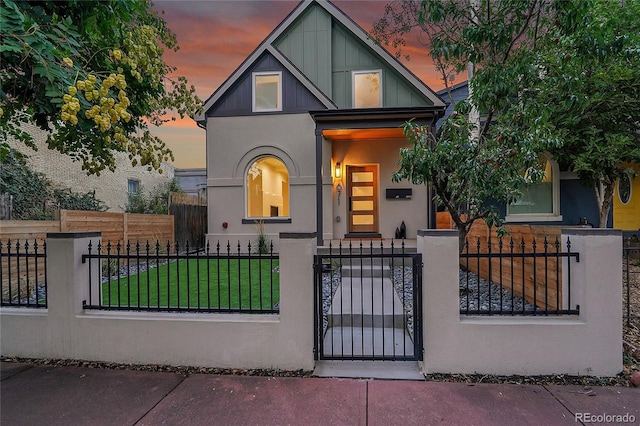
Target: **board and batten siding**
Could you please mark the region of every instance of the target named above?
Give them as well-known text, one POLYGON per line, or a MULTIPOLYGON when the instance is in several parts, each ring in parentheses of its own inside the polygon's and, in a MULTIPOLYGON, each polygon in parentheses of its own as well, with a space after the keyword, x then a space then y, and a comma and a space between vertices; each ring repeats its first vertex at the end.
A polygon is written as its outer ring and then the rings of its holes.
POLYGON ((284 33, 273 44, 310 80, 324 93, 328 95, 331 91, 331 41, 332 19, 329 13, 317 5, 306 12, 284 33))
POLYGON ((332 32, 332 80, 333 88, 332 99, 339 108, 352 108, 352 77, 351 72, 355 70, 382 70, 383 107, 402 107, 425 106, 434 104, 415 89, 411 88, 405 81, 374 52, 370 48, 350 34, 338 24, 334 24, 332 32))

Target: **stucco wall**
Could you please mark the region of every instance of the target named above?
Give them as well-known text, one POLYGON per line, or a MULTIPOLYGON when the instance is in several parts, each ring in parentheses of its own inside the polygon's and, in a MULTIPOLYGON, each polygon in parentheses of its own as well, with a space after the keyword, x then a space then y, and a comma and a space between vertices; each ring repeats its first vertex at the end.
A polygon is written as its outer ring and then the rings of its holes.
POLYGON ((336 188, 338 181, 334 179, 332 190, 333 222, 333 238, 343 238, 348 231, 348 198, 345 168, 349 165, 379 165, 378 187, 379 203, 379 231, 383 238, 393 238, 397 227, 404 221, 407 228, 407 238, 415 239, 417 230, 427 228, 428 222, 428 195, 426 185, 412 185, 407 181, 396 183, 392 182, 392 174, 398 170, 399 151, 401 147, 407 147, 407 142, 403 138, 395 140, 336 141, 332 145, 332 156, 334 162, 340 162, 344 174, 341 183, 343 187, 339 206, 336 188), (412 188, 412 199, 385 199, 386 188, 412 188), (340 222, 336 220, 340 215, 340 222))
MULTIPOLYGON (((279 232, 291 232, 316 228, 315 143, 315 124, 309 114, 282 114, 236 117, 209 117, 207 123, 207 168, 208 172, 207 187, 208 211, 208 239, 211 243, 255 239, 257 233, 255 223, 241 223, 247 218, 245 194, 245 178, 248 168, 256 159, 266 155, 274 155, 286 165, 289 174, 290 198, 289 206, 291 223, 265 223, 265 231, 272 240, 277 241, 279 232), (229 225, 226 229, 221 225, 225 222, 229 225)), ((327 147, 327 153, 324 157, 324 173, 330 173, 330 152, 327 147)), ((326 200, 325 205, 329 205, 330 177, 324 179, 326 187, 326 200)), ((325 222, 325 233, 328 233, 330 212, 327 212, 325 222)))
POLYGON ((89 176, 83 171, 79 162, 75 162, 68 156, 47 148, 46 143, 47 133, 33 125, 24 125, 25 130, 33 136, 38 150, 36 151, 19 142, 9 139, 9 146, 28 156, 28 163, 33 170, 43 174, 56 186, 71 188, 74 192, 85 193, 95 190, 96 198, 102 201, 109 207, 108 211, 123 212, 127 204, 128 179, 138 180, 145 194, 169 182, 174 176, 174 166, 162 162, 162 175, 156 171, 149 172, 146 168, 141 166, 133 167, 126 153, 116 153, 116 168, 115 173, 107 170, 101 172, 100 176, 93 175, 89 176))
MULTIPOLYGON (((622 301, 621 232, 607 229, 563 229, 563 247, 569 237, 572 244, 572 252, 580 253, 580 261, 563 259, 563 283, 567 283, 567 262, 571 262, 571 303, 580 306, 580 316, 543 316, 531 317, 501 316, 479 317, 460 315, 459 310, 458 238, 456 230, 437 230, 419 231, 418 246, 423 255, 423 329, 424 349, 423 372, 532 375, 557 374, 612 376, 622 371, 622 301)), ((567 298, 563 298, 566 309, 567 298)))
MULTIPOLYGON (((280 314, 222 314, 89 311, 83 309, 83 301, 89 298, 89 267, 81 261, 90 239, 96 244, 98 233, 62 234, 48 240, 47 272, 48 276, 48 309, 0 308, 0 348, 2 356, 75 359, 140 364, 183 365, 230 368, 251 368, 295 370, 312 370, 314 365, 313 352, 313 286, 300 284, 312 282, 312 274, 309 261, 315 252, 315 234, 284 236, 280 256, 280 314)), ((91 295, 96 303, 99 293, 95 288, 91 295)), ((96 263, 92 270, 99 271, 96 263)))

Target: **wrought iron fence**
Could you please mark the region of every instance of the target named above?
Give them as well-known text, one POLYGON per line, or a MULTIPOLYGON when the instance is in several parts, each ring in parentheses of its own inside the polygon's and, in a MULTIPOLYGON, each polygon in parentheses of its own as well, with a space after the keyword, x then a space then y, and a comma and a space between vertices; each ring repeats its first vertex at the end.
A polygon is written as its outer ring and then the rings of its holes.
POLYGON ((630 327, 633 321, 640 324, 640 244, 637 238, 629 237, 624 240, 623 247, 623 308, 624 310, 623 314, 626 321, 626 326, 630 327))
POLYGON ((484 245, 479 240, 473 245, 467 240, 460 257, 461 261, 460 285, 460 315, 579 315, 580 305, 573 306, 571 299, 571 262, 566 262, 566 282, 563 282, 562 258, 574 258, 576 262, 580 261, 579 253, 571 252, 571 241, 567 239, 565 252, 562 251, 561 244, 557 237, 552 243, 545 238, 541 246, 533 239, 530 244, 526 244, 524 238, 518 243, 511 238, 505 243, 503 238, 499 238, 497 244, 489 238, 484 245))
POLYGON ((88 300, 83 303, 85 309, 143 311, 184 312, 263 313, 279 313, 279 255, 273 252, 273 244, 270 245, 268 253, 257 252, 250 242, 243 253, 240 241, 234 248, 229 242, 223 247, 219 242, 212 248, 209 243, 202 249, 179 244, 162 246, 158 241, 154 244, 137 242, 133 244, 89 244, 88 253, 83 255, 82 261, 88 265, 90 279, 88 300))
POLYGON ((368 244, 331 245, 314 256, 315 286, 314 298, 315 314, 314 319, 315 337, 314 352, 317 360, 419 360, 422 356, 422 319, 421 306, 422 260, 420 254, 405 252, 404 242, 401 247, 376 245, 372 241, 368 244))
POLYGON ((30 245, 28 240, 21 244, 20 241, 13 242, 9 241, 4 242, 0 241, 0 280, 2 287, 1 306, 8 306, 38 308, 47 308, 46 256, 46 242, 40 243, 35 239, 30 245))

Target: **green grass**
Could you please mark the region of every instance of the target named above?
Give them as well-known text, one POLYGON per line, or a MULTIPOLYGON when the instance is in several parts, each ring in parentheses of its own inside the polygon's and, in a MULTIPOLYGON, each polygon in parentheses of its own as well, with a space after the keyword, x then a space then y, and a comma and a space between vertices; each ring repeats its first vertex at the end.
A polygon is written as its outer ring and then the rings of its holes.
POLYGON ((105 306, 172 308, 252 310, 271 310, 279 300, 279 273, 271 271, 280 264, 278 260, 240 259, 221 260, 211 259, 183 259, 176 262, 172 262, 137 274, 103 283, 102 302, 105 306))

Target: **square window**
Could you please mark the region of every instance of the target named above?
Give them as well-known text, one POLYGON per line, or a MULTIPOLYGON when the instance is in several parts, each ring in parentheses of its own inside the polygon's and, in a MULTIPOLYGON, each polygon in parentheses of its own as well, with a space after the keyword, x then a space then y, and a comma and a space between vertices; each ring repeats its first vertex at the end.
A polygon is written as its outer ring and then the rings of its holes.
POLYGON ((134 194, 138 192, 139 190, 140 183, 138 180, 132 179, 128 179, 128 193, 130 194, 134 194))
POLYGON ((382 107, 382 70, 376 71, 353 71, 353 108, 373 108, 382 107))
POLYGON ((253 73, 253 111, 256 112, 281 111, 282 107, 281 101, 282 97, 281 72, 275 73, 253 73))

